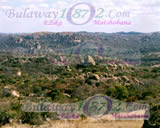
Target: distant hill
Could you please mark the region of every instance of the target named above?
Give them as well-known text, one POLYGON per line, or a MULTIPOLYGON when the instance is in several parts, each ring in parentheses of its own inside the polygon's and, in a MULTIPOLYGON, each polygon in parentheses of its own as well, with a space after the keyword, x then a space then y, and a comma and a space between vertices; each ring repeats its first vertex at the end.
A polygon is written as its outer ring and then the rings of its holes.
POLYGON ((22 34, 5 34, 1 33, 0 36, 0 52, 8 52, 13 54, 22 56, 23 55, 34 55, 57 54, 64 54, 71 55, 75 54, 86 55, 92 55, 90 56, 96 55, 110 57, 116 57, 125 60, 139 60, 143 62, 150 61, 154 63, 156 63, 160 61, 160 34, 159 32, 151 33, 126 32, 110 33, 99 33, 77 32, 78 33, 68 32, 57 33, 49 32, 36 32, 38 33, 22 34))

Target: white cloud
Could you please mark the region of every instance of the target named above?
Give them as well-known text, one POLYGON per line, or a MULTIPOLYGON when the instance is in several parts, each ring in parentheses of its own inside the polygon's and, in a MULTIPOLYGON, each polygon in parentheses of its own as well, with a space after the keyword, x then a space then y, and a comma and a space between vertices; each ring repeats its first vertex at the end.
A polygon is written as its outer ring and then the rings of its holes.
POLYGON ((1 9, 11 9, 13 7, 9 6, 0 6, 1 9))
POLYGON ((44 3, 43 3, 38 6, 44 8, 42 7, 47 8, 50 6, 48 4, 44 3))
POLYGON ((20 2, 29 3, 30 3, 43 2, 47 0, 20 0, 20 2))
POLYGON ((5 3, 9 2, 9 0, 0 0, 0 3, 5 3))

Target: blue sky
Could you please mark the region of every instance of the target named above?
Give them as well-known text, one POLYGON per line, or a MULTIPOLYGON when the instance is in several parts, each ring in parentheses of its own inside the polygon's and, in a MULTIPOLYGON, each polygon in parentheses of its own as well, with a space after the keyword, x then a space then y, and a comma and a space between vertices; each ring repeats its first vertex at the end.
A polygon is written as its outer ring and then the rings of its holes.
MULTIPOLYGON (((144 32, 151 32, 160 31, 160 0, 0 0, 0 32, 3 33, 22 33, 37 32, 44 31, 55 32, 72 31, 76 32, 78 31, 101 32, 106 32, 108 33, 124 31, 127 32, 131 31, 144 32), (111 14, 115 15, 119 12, 129 11, 130 15, 129 17, 120 17, 112 19, 108 18, 95 19, 95 17, 89 22, 87 24, 83 25, 74 25, 69 22, 66 18, 66 15, 68 11, 72 6, 76 4, 82 2, 88 3, 92 5, 93 5, 96 11, 95 15, 102 14, 106 14, 105 15, 114 10, 114 13, 111 14), (48 20, 48 23, 50 19, 41 18, 37 19, 33 18, 19 18, 21 19, 15 18, 8 18, 6 14, 7 11, 11 9, 15 9, 15 13, 19 11, 23 12, 25 8, 29 8, 31 10, 44 11, 54 11, 59 13, 57 14, 61 16, 62 10, 67 9, 67 12, 65 13, 65 17, 62 19, 58 19, 58 22, 62 22, 62 26, 50 25, 44 25, 44 21, 48 20), (102 22, 111 20, 114 21, 118 21, 116 20, 131 22, 131 25, 97 25, 93 24, 93 20, 98 20, 102 22), (105 12, 101 13, 101 11, 105 12)), ((87 20, 90 14, 88 12, 85 18, 74 19, 74 22, 79 23, 81 23, 87 20)), ((89 9, 88 6, 84 5, 79 5, 81 6, 77 6, 77 9, 89 9)))

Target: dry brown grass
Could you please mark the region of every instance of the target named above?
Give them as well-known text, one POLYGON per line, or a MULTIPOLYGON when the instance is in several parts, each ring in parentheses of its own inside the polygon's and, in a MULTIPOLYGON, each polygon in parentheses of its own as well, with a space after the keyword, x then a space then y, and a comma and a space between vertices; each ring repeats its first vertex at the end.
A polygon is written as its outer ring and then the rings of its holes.
MULTIPOLYGON (((98 120, 100 121, 82 120, 76 120, 72 121, 62 120, 58 120, 56 121, 51 121, 44 124, 45 125, 38 126, 35 128, 142 128, 144 121, 136 120, 138 121, 102 121, 98 120)), ((13 125, 8 125, 1 127, 4 128, 34 128, 33 126, 25 125, 11 124, 13 125)))

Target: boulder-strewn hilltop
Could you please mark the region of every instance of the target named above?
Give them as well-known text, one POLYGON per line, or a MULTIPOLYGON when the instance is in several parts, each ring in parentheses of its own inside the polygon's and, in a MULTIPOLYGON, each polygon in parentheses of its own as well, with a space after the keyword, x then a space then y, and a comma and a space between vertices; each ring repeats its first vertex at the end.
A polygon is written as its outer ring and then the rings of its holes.
POLYGON ((94 33, 80 32, 76 33, 70 32, 55 33, 49 32, 37 32, 39 33, 23 34, 0 34, 0 51, 2 52, 6 52, 13 53, 17 56, 18 55, 20 56, 28 54, 31 55, 57 54, 66 54, 68 55, 73 54, 78 55, 76 54, 85 55, 95 55, 111 57, 117 57, 124 60, 134 61, 141 60, 141 61, 147 63, 145 62, 151 61, 154 63, 158 63, 160 59, 160 34, 159 32, 151 33, 140 33, 132 32, 126 33, 122 32, 109 34, 110 33, 94 33))

